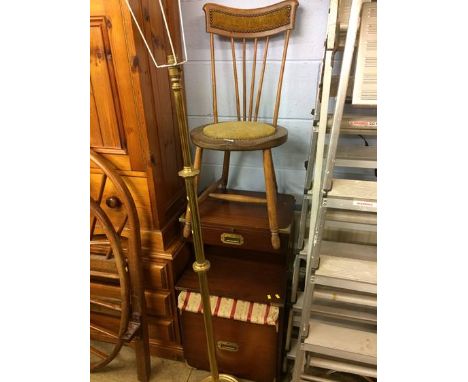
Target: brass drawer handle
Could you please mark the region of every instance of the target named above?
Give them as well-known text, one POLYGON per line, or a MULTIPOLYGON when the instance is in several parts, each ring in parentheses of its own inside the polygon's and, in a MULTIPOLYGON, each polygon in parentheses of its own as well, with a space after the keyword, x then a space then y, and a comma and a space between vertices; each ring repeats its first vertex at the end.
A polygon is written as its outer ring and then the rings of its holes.
POLYGON ((239 349, 239 345, 236 343, 225 341, 218 341, 217 344, 218 349, 221 350, 232 352, 237 352, 239 349))
POLYGON ((115 196, 112 196, 106 199, 106 205, 110 208, 119 208, 122 204, 122 203, 119 198, 115 196))
POLYGON ((242 245, 244 244, 244 240, 243 236, 239 234, 229 233, 224 233, 222 234, 221 235, 221 242, 227 244, 238 245, 242 245))

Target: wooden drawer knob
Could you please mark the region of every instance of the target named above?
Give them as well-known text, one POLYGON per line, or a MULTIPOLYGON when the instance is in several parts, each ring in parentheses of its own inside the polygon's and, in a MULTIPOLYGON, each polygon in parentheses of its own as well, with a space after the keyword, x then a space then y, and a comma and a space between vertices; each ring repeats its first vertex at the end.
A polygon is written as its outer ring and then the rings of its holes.
POLYGON ((119 198, 115 196, 112 196, 106 199, 106 205, 110 208, 117 208, 121 206, 122 204, 122 203, 119 198))

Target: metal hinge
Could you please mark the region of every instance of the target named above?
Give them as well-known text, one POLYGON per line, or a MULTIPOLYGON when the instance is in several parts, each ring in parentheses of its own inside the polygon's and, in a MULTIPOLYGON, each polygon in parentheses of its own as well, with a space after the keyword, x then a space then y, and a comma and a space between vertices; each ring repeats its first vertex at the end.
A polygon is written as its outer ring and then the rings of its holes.
POLYGON ((121 339, 127 342, 130 342, 135 336, 139 331, 141 327, 141 315, 138 313, 133 313, 130 321, 128 324, 126 332, 121 336, 121 339))

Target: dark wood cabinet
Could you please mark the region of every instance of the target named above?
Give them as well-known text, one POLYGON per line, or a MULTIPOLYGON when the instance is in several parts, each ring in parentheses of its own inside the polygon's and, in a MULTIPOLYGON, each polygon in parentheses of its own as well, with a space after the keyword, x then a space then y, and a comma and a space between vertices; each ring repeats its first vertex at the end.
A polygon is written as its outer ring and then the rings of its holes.
MULTIPOLYGON (((200 207, 200 216, 206 257, 210 262, 210 268, 207 274, 210 295, 252 303, 264 304, 278 309, 278 320, 275 326, 239 321, 231 311, 231 318, 213 317, 213 325, 217 359, 220 371, 258 382, 271 382, 279 380, 284 338, 284 317, 287 298, 287 264, 291 254, 293 221, 294 199, 291 195, 279 194, 277 204, 280 229, 281 247, 277 250, 272 248, 267 213, 263 205, 243 204, 208 198, 200 207)), ((209 369, 202 313, 184 310, 183 304, 179 312, 181 324, 185 360, 189 365, 206 370, 209 369)), ((198 277, 191 266, 187 266, 175 285, 178 291, 199 293, 198 277)), ((241 194, 264 197, 265 193, 254 193, 242 190, 241 194)))
MULTIPOLYGON (((167 69, 156 70, 150 59, 124 0, 91 0, 90 9, 90 146, 113 163, 125 180, 135 201, 140 222, 145 276, 146 299, 148 307, 151 353, 167 357, 182 357, 182 352, 173 282, 187 263, 189 254, 180 234, 178 219, 185 206, 185 186, 177 173, 182 167, 182 161, 177 126, 168 76, 167 69)), ((160 22, 159 3, 139 0, 130 0, 131 5, 157 58, 162 61, 170 50, 160 22)), ((165 1, 165 5, 175 42, 176 50, 180 51, 180 37, 178 31, 177 2, 165 1)), ((102 177, 101 171, 91 165, 90 184, 92 197, 97 197, 102 177)), ((124 220, 124 211, 118 208, 109 208, 103 202, 103 207, 116 227, 124 220)), ((99 293, 111 298, 115 291, 112 286, 94 284, 91 288, 92 293, 99 293)), ((93 317, 112 327, 115 323, 115 318, 93 311, 93 317)), ((115 196, 109 181, 102 196, 105 201, 115 196)))

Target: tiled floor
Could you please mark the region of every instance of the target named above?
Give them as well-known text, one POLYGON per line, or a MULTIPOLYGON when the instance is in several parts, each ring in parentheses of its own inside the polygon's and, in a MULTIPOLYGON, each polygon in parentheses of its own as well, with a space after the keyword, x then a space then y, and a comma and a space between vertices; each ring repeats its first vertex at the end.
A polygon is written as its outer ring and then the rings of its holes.
MULTIPOLYGON (((195 369, 181 362, 153 357, 151 359, 151 366, 152 368, 150 381, 167 382, 198 382, 211 374, 209 372, 195 369)), ((135 353, 131 348, 123 347, 118 356, 108 365, 103 370, 91 374, 91 382, 137 382, 135 363, 135 353)), ((239 382, 251 382, 249 381, 240 379, 239 382)))

